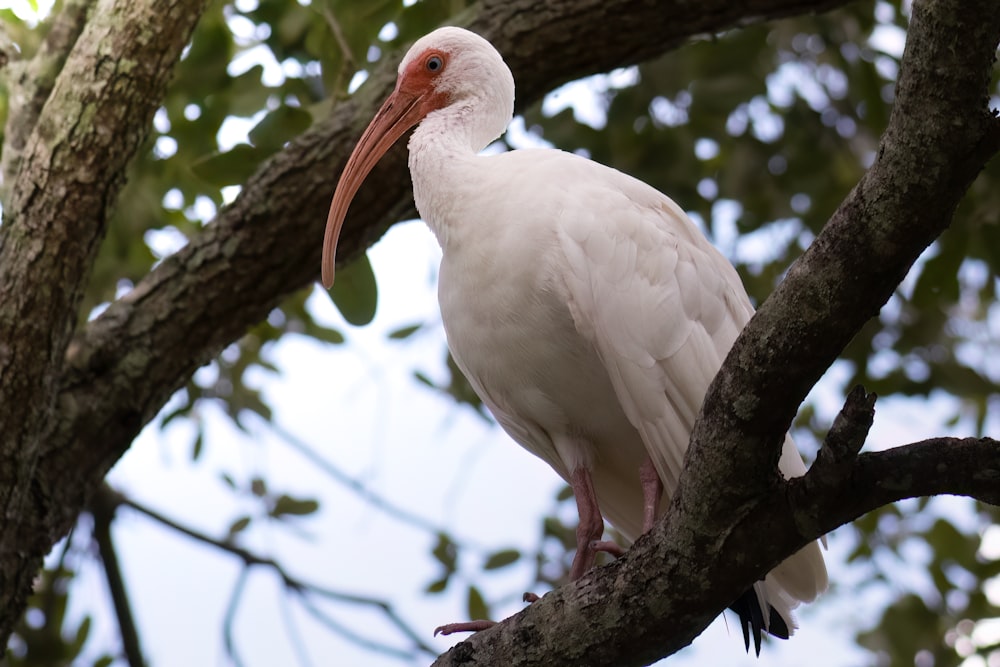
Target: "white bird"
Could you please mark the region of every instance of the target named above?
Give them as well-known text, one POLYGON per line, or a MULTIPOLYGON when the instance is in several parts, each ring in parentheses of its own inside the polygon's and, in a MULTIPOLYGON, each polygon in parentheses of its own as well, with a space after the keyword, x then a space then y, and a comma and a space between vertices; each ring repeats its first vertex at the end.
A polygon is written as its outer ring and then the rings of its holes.
MULTIPOLYGON (((416 206, 444 250, 438 282, 440 307, 451 353, 491 413, 514 440, 550 465, 573 488, 580 516, 576 553, 570 574, 574 580, 592 567, 597 550, 618 551, 611 543, 601 542, 605 516, 630 542, 650 528, 676 487, 693 424, 710 383, 753 310, 737 272, 672 200, 639 180, 579 156, 552 149, 517 150, 485 157, 477 153, 504 132, 513 115, 514 81, 507 64, 488 41, 464 29, 445 26, 416 41, 399 65, 397 84, 355 147, 337 186, 327 222, 322 261, 322 284, 332 286, 337 237, 350 203, 365 177, 390 146, 415 124, 409 143, 409 163, 416 206)), ((734 604, 748 647, 751 630, 759 654, 761 630, 786 638, 795 628, 791 608, 814 599, 827 586, 827 574, 819 546, 813 542, 778 566, 734 604)), ((806 469, 791 439, 786 438, 779 466, 785 477, 801 476, 806 469)), ((475 625, 456 624, 448 629, 474 629, 475 625)))

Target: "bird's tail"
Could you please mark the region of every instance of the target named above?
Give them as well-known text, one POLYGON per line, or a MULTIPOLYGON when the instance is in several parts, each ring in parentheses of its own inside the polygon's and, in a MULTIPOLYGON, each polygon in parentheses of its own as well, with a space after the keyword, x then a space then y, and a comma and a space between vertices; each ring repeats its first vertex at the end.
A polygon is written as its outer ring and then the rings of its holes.
POLYGON ((738 614, 747 652, 749 652, 752 637, 756 655, 760 655, 762 637, 765 632, 777 638, 788 639, 790 632, 789 624, 791 619, 786 620, 774 606, 767 605, 769 618, 765 620, 760 598, 757 591, 752 588, 744 592, 729 608, 738 614))

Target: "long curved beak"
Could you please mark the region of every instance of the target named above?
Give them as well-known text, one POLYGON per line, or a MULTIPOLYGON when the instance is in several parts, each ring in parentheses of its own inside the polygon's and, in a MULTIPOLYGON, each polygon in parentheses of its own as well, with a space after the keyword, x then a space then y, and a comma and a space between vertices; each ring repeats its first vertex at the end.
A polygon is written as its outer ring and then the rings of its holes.
POLYGON ((322 284, 329 289, 334 281, 336 247, 345 216, 351 202, 364 180, 378 161, 401 136, 420 121, 426 112, 421 109, 421 96, 401 91, 398 84, 396 90, 388 97, 367 128, 350 156, 336 188, 328 215, 322 254, 322 284))

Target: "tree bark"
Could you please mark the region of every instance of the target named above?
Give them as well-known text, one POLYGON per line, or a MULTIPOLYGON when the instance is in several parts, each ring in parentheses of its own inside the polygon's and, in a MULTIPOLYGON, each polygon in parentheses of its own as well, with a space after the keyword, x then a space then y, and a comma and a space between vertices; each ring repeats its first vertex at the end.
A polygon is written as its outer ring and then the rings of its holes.
POLYGON ((50 445, 53 427, 64 413, 58 401, 67 347, 77 323, 79 305, 114 201, 124 181, 125 168, 141 144, 165 90, 171 72, 199 17, 204 0, 170 2, 101 0, 84 26, 85 5, 73 2, 39 54, 42 63, 66 63, 51 77, 30 66, 25 70, 43 75, 41 79, 25 78, 21 89, 14 88, 10 150, 19 154, 5 161, 8 195, 4 205, 4 224, 0 231, 0 491, 0 631, 5 639, 23 607, 42 558, 69 527, 51 524, 52 508, 62 502, 61 488, 76 482, 51 475, 38 464, 44 445, 50 445))
MULTIPOLYGON (((69 4, 46 59, 60 72, 28 90, 14 135, 25 141, 18 160, 5 151, 5 221, 0 230, 0 596, 0 632, 5 640, 20 614, 41 558, 67 530, 109 469, 140 430, 189 376, 289 295, 316 280, 325 215, 334 182, 362 128, 392 85, 399 54, 386 60, 361 91, 263 165, 235 201, 182 250, 168 258, 98 318, 80 326, 77 308, 126 166, 145 136, 169 75, 204 6, 204 0, 80 0, 69 4)), ((753 22, 835 7, 844 0, 772 0, 643 3, 632 0, 583 0, 573 3, 512 2, 483 2, 470 9, 463 22, 495 43, 514 71, 521 108, 563 81, 654 57, 692 37, 753 22)), ((920 213, 947 222, 956 200, 997 144, 996 121, 984 121, 986 42, 996 45, 995 21, 982 1, 963 5, 948 1, 926 6, 967 16, 970 27, 948 43, 958 28, 943 19, 908 50, 913 91, 932 98, 964 125, 953 145, 936 145, 939 132, 910 134, 930 121, 899 105, 877 166, 889 181, 870 178, 860 191, 874 208, 847 207, 841 226, 861 225, 886 256, 898 240, 896 208, 910 187, 927 187, 933 201, 920 213), (922 144, 925 153, 943 152, 933 171, 895 191, 894 170, 907 171, 905 155, 922 144), (912 51, 935 53, 949 43, 963 43, 962 53, 947 54, 960 74, 942 76, 912 51), (937 90, 962 92, 951 105, 937 90)), ((684 511, 698 497, 697 484, 730 477, 702 441, 732 453, 742 432, 762 443, 740 461, 773 463, 777 434, 786 427, 804 387, 830 362, 832 346, 816 343, 799 359, 792 394, 776 402, 766 392, 776 378, 756 375, 772 353, 741 343, 735 359, 746 359, 745 375, 718 381, 716 392, 729 398, 743 380, 773 409, 738 396, 739 415, 728 414, 716 401, 706 407, 702 424, 719 421, 722 431, 696 435, 691 457, 694 467, 668 523, 657 529, 698 536, 727 522, 717 513, 684 511), (694 516, 707 520, 704 530, 692 524, 694 516)), ((789 517, 812 516, 824 507, 822 493, 797 494, 763 472, 745 492, 721 499, 718 508, 745 506, 786 532, 775 548, 730 572, 725 583, 742 586, 758 577, 769 560, 833 527, 819 520, 802 527, 789 517)), ((340 243, 341 262, 358 255, 392 223, 414 212, 401 145, 376 170, 360 193, 340 243)), ((721 585, 704 588, 704 601, 689 606, 671 644, 647 641, 636 655, 646 657, 686 642, 726 603, 721 585)), ((596 590, 588 583, 618 576, 601 572, 558 594, 561 599, 588 599, 590 613, 618 614, 622 599, 572 598, 596 590)), ((830 311, 787 327, 798 339, 784 341, 773 354, 792 354, 802 340, 813 341, 830 311)), ((557 627, 590 633, 589 617, 560 614, 569 626, 545 621, 519 640, 548 639, 557 627)), ((691 566, 701 587, 709 570, 677 554, 657 581, 670 580, 670 567, 691 566)), ((454 654, 488 656, 483 646, 502 631, 479 634, 454 654)), ((529 610, 534 623, 553 608, 548 596, 529 610)), ((616 569, 645 556, 652 541, 645 540, 616 569)), ((845 274, 845 290, 868 290, 864 280, 845 274)), ((929 223, 917 236, 925 244, 937 228, 929 223)), ((637 580, 622 578, 623 588, 638 596, 637 580)), ((840 256, 831 244, 816 266, 840 256)), ((880 302, 866 304, 857 317, 871 316, 880 302)), ((771 331, 776 317, 765 314, 765 331, 771 331)), ((630 626, 633 633, 663 625, 630 626)), ((807 313, 824 303, 807 301, 807 313)))

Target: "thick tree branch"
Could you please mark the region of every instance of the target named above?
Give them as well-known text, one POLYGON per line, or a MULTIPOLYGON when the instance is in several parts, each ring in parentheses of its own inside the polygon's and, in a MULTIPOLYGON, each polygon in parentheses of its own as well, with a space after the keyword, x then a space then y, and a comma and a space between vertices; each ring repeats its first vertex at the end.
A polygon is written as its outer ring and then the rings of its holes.
POLYGON ((796 507, 823 518, 808 531, 823 533, 859 517, 875 508, 907 498, 952 494, 967 496, 988 504, 1000 506, 1000 442, 989 438, 970 438, 964 439, 941 437, 926 440, 882 451, 861 454, 851 468, 849 477, 836 489, 828 485, 820 485, 809 475, 790 484, 791 492, 797 495, 796 507))
MULTIPOLYGON (((170 73, 199 16, 205 0, 164 2, 123 0, 99 0, 81 32, 78 27, 85 5, 71 2, 64 35, 53 35, 51 52, 42 48, 39 61, 55 67, 71 44, 72 48, 31 128, 17 127, 27 137, 8 186, 10 195, 4 202, 4 223, 0 230, 0 429, 0 561, 0 610, 22 609, 40 558, 66 529, 53 533, 47 520, 53 477, 36 477, 36 462, 57 414, 56 404, 67 346, 77 321, 77 311, 110 211, 123 182, 126 165, 138 149, 165 90, 170 73)), ((0 618, 0 630, 5 637, 14 620, 9 611, 0 618)), ((35 91, 43 95, 48 77, 35 91)), ((34 96, 27 106, 34 110, 34 96)))
POLYGON ((88 12, 95 0, 70 0, 63 5, 62 10, 51 19, 51 26, 37 53, 29 60, 12 63, 6 73, 5 80, 8 90, 9 109, 5 128, 3 152, 0 158, 0 172, 3 176, 3 201, 8 201, 7 185, 15 181, 18 167, 29 136, 67 58, 84 27, 88 12))
POLYGON ((812 540, 880 506, 906 498, 942 494, 964 495, 995 504, 1000 503, 1000 442, 995 440, 938 438, 874 453, 861 454, 852 466, 849 481, 841 487, 812 488, 804 479, 791 482, 788 489, 771 493, 744 516, 730 525, 718 550, 709 555, 710 564, 692 556, 685 546, 648 536, 640 539, 622 559, 588 574, 576 584, 553 591, 518 614, 452 648, 434 663, 435 667, 501 665, 563 667, 644 665, 684 648, 730 601, 731 590, 741 590, 784 558, 812 540), (794 525, 790 518, 793 514, 813 516, 815 520, 794 525), (755 570, 753 578, 735 573, 755 570))

